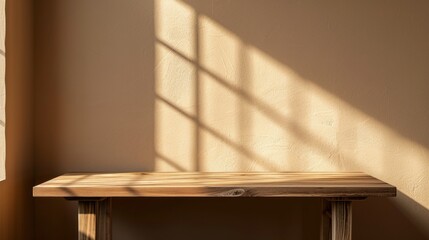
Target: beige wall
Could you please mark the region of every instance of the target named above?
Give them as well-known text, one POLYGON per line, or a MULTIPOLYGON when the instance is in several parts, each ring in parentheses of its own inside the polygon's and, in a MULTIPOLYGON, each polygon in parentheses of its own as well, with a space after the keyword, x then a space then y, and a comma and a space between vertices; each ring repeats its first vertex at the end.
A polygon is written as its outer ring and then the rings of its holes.
POLYGON ((32 1, 28 0, 12 0, 6 2, 6 22, 7 26, 6 47, 7 58, 6 71, 7 100, 6 105, 7 126, 6 131, 7 146, 6 153, 6 180, 0 182, 0 240, 25 240, 32 239, 33 235, 33 200, 31 194, 31 189, 33 182, 33 100, 32 80, 33 78, 32 65, 32 47, 33 43, 32 20, 32 1))
MULTIPOLYGON (((429 203, 429 138, 427 96, 429 90, 427 60, 429 56, 429 3, 392 1, 388 4, 374 1, 347 3, 337 1, 305 3, 290 1, 114 1, 71 1, 37 0, 35 4, 35 166, 36 184, 65 172, 84 171, 363 171, 397 186, 400 194, 394 199, 372 199, 354 204, 354 239, 428 239, 429 203)), ((317 239, 319 201, 308 199, 272 200, 156 199, 114 199, 114 237, 127 240, 146 236, 150 239, 218 239, 222 238, 271 239, 317 239)), ((72 239, 76 233, 75 205, 59 199, 36 199, 36 239, 72 239), (49 217, 46 211, 60 215, 60 220, 49 217)))

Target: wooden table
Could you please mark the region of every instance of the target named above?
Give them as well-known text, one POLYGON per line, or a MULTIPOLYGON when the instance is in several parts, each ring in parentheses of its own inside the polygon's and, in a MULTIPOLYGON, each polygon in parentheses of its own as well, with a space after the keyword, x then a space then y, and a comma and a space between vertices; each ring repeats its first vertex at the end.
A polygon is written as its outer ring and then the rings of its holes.
POLYGON ((69 200, 78 200, 78 220, 79 240, 111 240, 111 202, 113 197, 315 197, 323 199, 321 239, 346 240, 351 239, 352 219, 352 208, 351 201, 364 199, 368 197, 396 197, 396 188, 378 179, 362 173, 345 173, 271 172, 249 173, 162 173, 138 172, 134 173, 76 173, 63 175, 41 184, 33 187, 33 197, 63 197, 69 200))

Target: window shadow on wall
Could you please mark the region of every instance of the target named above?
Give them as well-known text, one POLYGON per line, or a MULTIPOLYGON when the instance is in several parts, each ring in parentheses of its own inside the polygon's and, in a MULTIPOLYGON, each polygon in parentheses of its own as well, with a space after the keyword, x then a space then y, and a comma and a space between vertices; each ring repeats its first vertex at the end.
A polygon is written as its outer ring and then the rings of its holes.
MULTIPOLYGON (((36 184, 65 172, 136 171, 263 171, 362 170, 396 185, 397 178, 391 176, 388 169, 406 169, 400 177, 405 179, 427 166, 415 149, 424 152, 429 145, 425 126, 428 114, 424 103, 426 90, 424 61, 429 49, 421 49, 427 36, 417 28, 407 28, 425 19, 422 9, 399 9, 378 5, 315 4, 251 1, 168 1, 89 1, 66 1, 40 0, 35 2, 35 132, 36 184), (401 153, 414 144, 422 146, 401 153)), ((115 200, 114 238, 131 239, 142 234, 159 239, 176 238, 188 239, 189 233, 199 239, 220 227, 225 234, 215 235, 220 237, 244 234, 259 240, 259 233, 279 230, 277 220, 286 222, 298 217, 297 230, 283 231, 285 235, 314 239, 319 228, 313 214, 319 203, 314 200, 259 200, 161 199, 131 200, 115 200), (268 221, 261 221, 275 212, 284 214, 268 221), (246 211, 262 205, 253 217, 246 211), (240 232, 250 227, 261 231, 240 232), (164 223, 171 232, 163 231, 164 223)), ((414 213, 419 212, 425 218, 429 216, 427 208, 418 203, 425 199, 406 197, 424 190, 415 183, 415 189, 405 188, 396 200, 369 201, 364 211, 381 214, 372 216, 379 224, 364 230, 381 236, 388 231, 392 239, 406 232, 413 232, 416 239, 424 237, 414 213), (400 206, 403 202, 412 205, 416 212, 400 206), (385 219, 384 212, 392 213, 395 217, 385 219)), ((61 239, 77 235, 75 203, 48 199, 36 199, 36 239, 61 239), (61 222, 47 217, 46 209, 60 216, 61 222)), ((357 224, 362 224, 364 217, 358 214, 357 224)))
MULTIPOLYGON (((190 171, 210 171, 355 170, 367 172, 398 187, 401 193, 395 200, 382 200, 395 211, 413 213, 403 215, 409 228, 397 230, 420 232, 424 229, 424 220, 429 218, 425 193, 428 187, 424 180, 428 175, 428 133, 425 123, 429 116, 425 103, 428 86, 425 80, 428 73, 424 61, 429 53, 426 44, 428 37, 427 27, 422 25, 427 14, 424 9, 416 6, 402 6, 398 1, 393 6, 357 4, 316 4, 245 1, 176 1, 175 5, 159 1, 155 8, 158 24, 156 28, 156 63, 155 152, 162 156, 155 161, 155 170, 190 171), (404 207, 405 202, 422 211, 418 214, 404 207)), ((400 224, 392 220, 389 224, 400 224)))

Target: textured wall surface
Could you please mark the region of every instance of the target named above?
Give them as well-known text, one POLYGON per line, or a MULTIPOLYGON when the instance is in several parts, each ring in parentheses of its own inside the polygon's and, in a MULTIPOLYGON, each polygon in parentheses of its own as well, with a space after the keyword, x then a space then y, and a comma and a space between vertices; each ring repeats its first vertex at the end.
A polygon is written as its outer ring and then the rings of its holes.
POLYGON ((6 7, 6 22, 7 26, 6 47, 7 56, 6 75, 7 94, 6 111, 7 120, 6 135, 7 142, 6 149, 6 180, 0 182, 0 240, 28 240, 33 238, 33 201, 31 189, 33 182, 33 96, 32 84, 33 77, 32 55, 33 35, 32 27, 33 23, 32 0, 12 0, 7 2, 6 7))
MULTIPOLYGON (((337 1, 304 3, 295 1, 120 1, 66 1, 40 0, 35 3, 36 25, 35 135, 36 183, 65 172, 82 171, 363 171, 398 187, 399 195, 393 199, 372 199, 354 204, 354 239, 429 239, 427 224, 429 217, 429 139, 427 96, 429 89, 427 61, 429 54, 429 3, 392 1, 387 4, 372 1, 348 3, 337 1)), ((221 238, 272 239, 317 239, 319 201, 310 199, 270 200, 247 200, 121 199, 115 200, 114 236, 120 239, 136 239, 144 235, 151 239, 217 239, 221 238)), ((75 205, 61 200, 37 199, 36 204, 36 239, 71 239, 75 233, 75 205), (55 221, 43 214, 49 205, 51 211, 62 215, 61 221, 55 221)))

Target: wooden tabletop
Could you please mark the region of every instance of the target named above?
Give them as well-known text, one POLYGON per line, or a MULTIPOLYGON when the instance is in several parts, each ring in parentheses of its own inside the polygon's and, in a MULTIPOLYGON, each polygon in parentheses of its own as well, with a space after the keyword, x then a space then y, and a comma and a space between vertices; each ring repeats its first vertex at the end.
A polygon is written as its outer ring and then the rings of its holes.
POLYGON ((138 172, 134 173, 76 173, 63 175, 41 184, 33 187, 33 196, 38 197, 368 197, 372 196, 391 197, 396 196, 396 188, 382 181, 363 173, 349 172, 334 173, 322 172, 270 172, 248 173, 192 173, 188 172, 170 173, 138 172))

